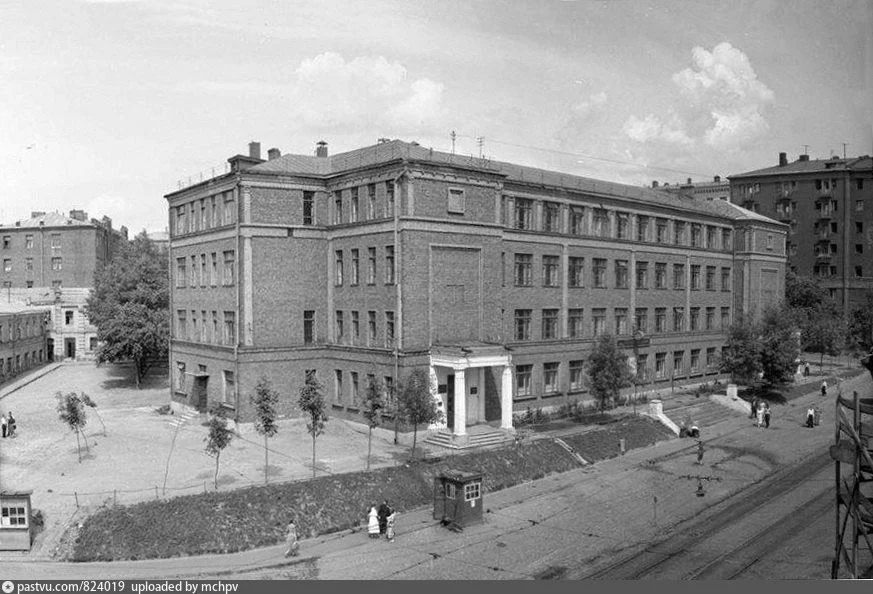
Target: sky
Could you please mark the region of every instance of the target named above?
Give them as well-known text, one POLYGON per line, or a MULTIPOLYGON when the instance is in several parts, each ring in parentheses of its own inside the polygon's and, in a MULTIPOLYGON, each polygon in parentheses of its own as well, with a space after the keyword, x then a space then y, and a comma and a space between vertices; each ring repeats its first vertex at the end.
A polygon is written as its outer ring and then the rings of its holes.
POLYGON ((779 151, 793 160, 806 151, 813 158, 847 155, 873 154, 873 0, 407 0, 307 1, 285 0, 0 0, 0 222, 8 224, 38 211, 85 209, 91 217, 108 216, 134 233, 167 228, 166 194, 191 181, 223 172, 228 156, 247 153, 250 140, 286 153, 313 154, 317 140, 327 140, 331 154, 373 144, 380 138, 398 138, 449 152, 455 131, 455 151, 633 185, 703 181, 778 164, 779 151))

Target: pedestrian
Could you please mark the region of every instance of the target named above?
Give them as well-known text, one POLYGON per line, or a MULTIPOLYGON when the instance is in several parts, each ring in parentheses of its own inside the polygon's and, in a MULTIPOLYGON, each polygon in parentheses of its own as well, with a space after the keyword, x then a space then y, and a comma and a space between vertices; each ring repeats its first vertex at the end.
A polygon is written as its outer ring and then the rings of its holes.
POLYGON ((6 437, 12 437, 16 430, 16 421, 10 410, 7 417, 6 437))
POLYGON ((751 407, 749 417, 750 419, 754 419, 756 415, 758 400, 757 398, 753 398, 750 402, 751 407))
POLYGON ((697 464, 700 465, 702 464, 704 453, 704 445, 702 441, 698 441, 697 460, 697 464))
POLYGON ((699 428, 697 427, 696 423, 692 423, 689 432, 689 436, 692 438, 699 438, 700 434, 699 428))
POLYGON ((395 530, 396 512, 392 509, 391 513, 387 519, 386 532, 386 536, 389 542, 394 542, 395 534, 395 530))
POLYGON ((758 407, 756 413, 756 426, 760 428, 764 423, 764 406, 763 402, 759 402, 758 407))
POLYGON ((806 427, 813 429, 815 420, 815 411, 811 404, 807 411, 806 427))
POLYGON ((803 374, 806 378, 807 377, 810 375, 810 366, 808 362, 804 362, 804 370, 803 374))
POLYGON ((368 515, 368 533, 370 538, 373 539, 379 538, 379 523, 377 507, 374 503, 370 509, 368 515))
POLYGON ((287 529, 286 538, 287 548, 285 553, 285 557, 295 556, 299 556, 299 546, 297 528, 292 518, 289 522, 287 529))
POLYGON ((389 505, 387 500, 383 500, 383 503, 379 506, 378 511, 378 516, 379 534, 380 536, 386 533, 387 527, 387 520, 388 516, 392 513, 392 509, 389 505))
POLYGON ((823 379, 821 386, 821 393, 822 397, 828 396, 827 395, 827 391, 828 387, 827 382, 823 379))
POLYGON ((769 429, 771 417, 771 413, 770 409, 769 404, 765 404, 764 413, 763 412, 765 427, 769 429))
POLYGON ((8 421, 6 416, 4 412, 0 418, 0 432, 2 432, 2 436, 3 438, 7 437, 7 433, 8 421))

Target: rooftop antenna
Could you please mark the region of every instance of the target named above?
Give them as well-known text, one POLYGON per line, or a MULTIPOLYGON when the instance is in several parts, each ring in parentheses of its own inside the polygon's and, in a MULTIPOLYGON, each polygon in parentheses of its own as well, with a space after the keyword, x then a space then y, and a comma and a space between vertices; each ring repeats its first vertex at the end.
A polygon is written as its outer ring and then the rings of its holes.
POLYGON ((453 129, 450 135, 452 144, 452 155, 456 154, 455 153, 455 149, 456 133, 453 129))
POLYGON ((843 149, 843 158, 846 159, 846 148, 848 143, 844 142, 842 143, 843 149))
POLYGON ((476 138, 479 149, 479 156, 480 160, 482 158, 484 142, 484 137, 478 137, 476 138))

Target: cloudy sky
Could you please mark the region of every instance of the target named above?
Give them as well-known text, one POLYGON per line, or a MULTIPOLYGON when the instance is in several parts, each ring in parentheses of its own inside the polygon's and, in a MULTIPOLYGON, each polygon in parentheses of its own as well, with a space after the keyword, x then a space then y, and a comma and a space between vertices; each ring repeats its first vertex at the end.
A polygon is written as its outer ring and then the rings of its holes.
POLYGON ((483 137, 482 152, 493 158, 637 185, 693 179, 700 181, 776 164, 781 150, 793 160, 807 147, 812 158, 847 154, 873 154, 873 0, 515 0, 416 1, 168 0, 1 0, 0 5, 0 223, 28 217, 31 210, 86 209, 92 217, 105 215, 134 231, 166 228, 165 194, 177 188, 180 181, 222 168, 230 155, 246 152, 250 140, 288 152, 312 154, 316 140, 325 139, 334 153, 374 143, 380 137, 400 138, 447 151, 451 148, 450 132, 457 131, 457 152, 479 154, 476 138, 483 137))

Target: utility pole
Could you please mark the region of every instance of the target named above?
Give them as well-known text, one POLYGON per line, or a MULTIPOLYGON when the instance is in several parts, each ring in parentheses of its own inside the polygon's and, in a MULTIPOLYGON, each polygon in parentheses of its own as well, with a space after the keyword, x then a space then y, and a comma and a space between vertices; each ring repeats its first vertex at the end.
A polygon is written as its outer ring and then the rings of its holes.
POLYGON ((484 137, 478 137, 476 138, 479 149, 479 156, 480 160, 483 156, 483 155, 484 137))
POLYGON ((843 149, 843 157, 845 160, 846 156, 846 148, 848 143, 844 142, 842 143, 843 149))
POLYGON ((455 153, 456 132, 453 129, 450 135, 452 144, 452 155, 456 154, 455 153))

